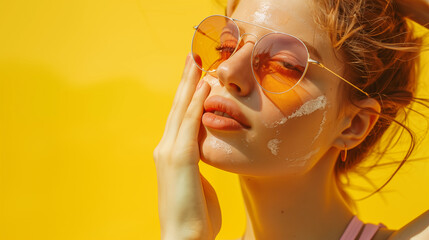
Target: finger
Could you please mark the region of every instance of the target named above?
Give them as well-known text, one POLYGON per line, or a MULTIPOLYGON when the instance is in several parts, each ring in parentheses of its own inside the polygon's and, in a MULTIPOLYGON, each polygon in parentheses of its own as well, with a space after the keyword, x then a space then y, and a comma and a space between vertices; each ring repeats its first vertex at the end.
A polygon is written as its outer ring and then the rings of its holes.
POLYGON ((210 85, 203 80, 201 87, 196 91, 188 108, 187 109, 180 127, 177 137, 179 150, 181 144, 184 148, 191 141, 197 141, 203 110, 203 105, 204 101, 207 97, 210 91, 210 85))
POLYGON ((172 122, 177 124, 180 126, 181 120, 190 102, 195 91, 195 88, 200 79, 201 75, 201 70, 197 66, 194 61, 191 57, 188 63, 187 71, 183 74, 181 84, 182 82, 181 88, 178 92, 177 97, 173 104, 172 110, 181 113, 177 116, 173 111, 172 118, 172 122), (180 120, 180 121, 174 121, 178 119, 180 120))
POLYGON ((186 59, 184 68, 182 73, 181 80, 176 91, 175 96, 172 103, 165 127, 164 136, 168 129, 169 123, 171 120, 173 113, 174 115, 174 110, 177 104, 179 97, 181 94, 183 88, 184 82, 184 80, 187 78, 184 76, 187 76, 191 65, 190 62, 192 61, 191 56, 192 55, 188 54, 186 59))
POLYGON ((164 135, 167 139, 176 139, 181 124, 184 116, 187 110, 193 96, 193 93, 195 93, 196 86, 201 75, 201 70, 199 70, 195 63, 192 62, 189 70, 183 77, 182 81, 183 83, 175 103, 174 103, 169 117, 167 121, 166 128, 164 135))
POLYGON ((188 54, 186 59, 185 66, 182 73, 181 80, 175 94, 175 96, 173 100, 172 108, 175 107, 175 106, 179 100, 178 100, 180 96, 185 82, 188 78, 187 77, 191 68, 192 64, 191 64, 193 60, 191 54, 188 54))

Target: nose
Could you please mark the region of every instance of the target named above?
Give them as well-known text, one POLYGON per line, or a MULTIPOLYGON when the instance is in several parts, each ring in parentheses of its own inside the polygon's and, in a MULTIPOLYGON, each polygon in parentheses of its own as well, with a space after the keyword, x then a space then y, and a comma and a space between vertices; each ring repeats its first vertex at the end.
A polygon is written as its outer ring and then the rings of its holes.
POLYGON ((241 96, 245 96, 251 93, 255 83, 252 72, 251 67, 251 57, 252 51, 254 44, 248 41, 229 58, 219 65, 216 71, 220 82, 225 86, 228 91, 235 95, 241 96))

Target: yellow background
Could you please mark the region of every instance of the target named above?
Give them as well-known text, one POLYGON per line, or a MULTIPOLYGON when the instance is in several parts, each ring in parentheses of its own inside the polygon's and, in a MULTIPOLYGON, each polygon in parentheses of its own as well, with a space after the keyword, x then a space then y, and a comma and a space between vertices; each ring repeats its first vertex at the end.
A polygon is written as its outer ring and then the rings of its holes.
MULTIPOLYGON (((159 239, 159 225, 157 211, 157 191, 155 168, 151 153, 163 134, 163 129, 190 45, 194 27, 204 16, 223 13, 223 8, 214 0, 155 1, 137 0, 89 1, 85 0, 63 1, 46 1, 0 0, 0 239, 10 240, 17 239, 159 239)), ((378 195, 359 203, 360 216, 363 220, 376 223, 382 222, 391 228, 399 228, 429 208, 429 166, 426 160, 406 165, 386 188, 385 200, 378 195)), ((202 171, 217 191, 222 209, 223 225, 218 239, 232 239, 240 236, 244 230, 244 208, 236 176, 201 164, 202 171)), ((419 156, 429 156, 427 150, 419 150, 419 156)), ((429 76, 426 68, 422 79, 429 76)), ((383 172, 391 173, 392 167, 383 172)))

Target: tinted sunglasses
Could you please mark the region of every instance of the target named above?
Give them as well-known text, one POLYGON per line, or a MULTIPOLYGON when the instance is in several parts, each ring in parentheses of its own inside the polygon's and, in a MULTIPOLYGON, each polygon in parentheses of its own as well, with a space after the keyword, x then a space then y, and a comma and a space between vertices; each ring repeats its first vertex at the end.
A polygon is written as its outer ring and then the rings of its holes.
POLYGON ((241 33, 237 22, 244 23, 271 31, 261 37, 255 42, 251 56, 251 67, 254 78, 264 91, 275 94, 286 93, 295 87, 303 78, 308 69, 309 63, 315 64, 327 70, 367 96, 370 96, 364 91, 331 70, 319 62, 310 58, 309 52, 307 47, 302 40, 289 34, 276 31, 262 26, 236 19, 220 15, 213 15, 206 18, 196 27, 192 42, 192 55, 195 62, 201 70, 210 74, 215 75, 216 70, 220 64, 229 58, 239 49, 244 45, 243 38, 249 35, 256 36, 250 33, 241 33))

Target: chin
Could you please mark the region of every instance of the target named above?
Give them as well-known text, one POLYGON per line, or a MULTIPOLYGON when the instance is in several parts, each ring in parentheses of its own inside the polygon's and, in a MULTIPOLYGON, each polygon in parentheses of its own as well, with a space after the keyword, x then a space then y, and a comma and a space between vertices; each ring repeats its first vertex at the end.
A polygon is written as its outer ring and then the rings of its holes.
POLYGON ((264 158, 258 157, 258 152, 252 152, 253 147, 246 147, 242 145, 235 145, 233 141, 229 143, 212 135, 210 133, 199 140, 200 152, 201 160, 208 165, 227 172, 250 176, 269 177, 285 177, 298 174, 302 174, 308 170, 308 164, 307 159, 296 159, 299 161, 279 161, 279 159, 275 159, 271 161, 264 158), (266 159, 262 161, 257 159, 266 159))
POLYGON ((205 163, 214 167, 228 172, 237 173, 242 173, 244 169, 248 168, 251 161, 248 157, 239 150, 239 146, 235 145, 234 142, 229 143, 212 135, 209 133, 204 136, 199 140, 200 152, 201 160, 205 163))

